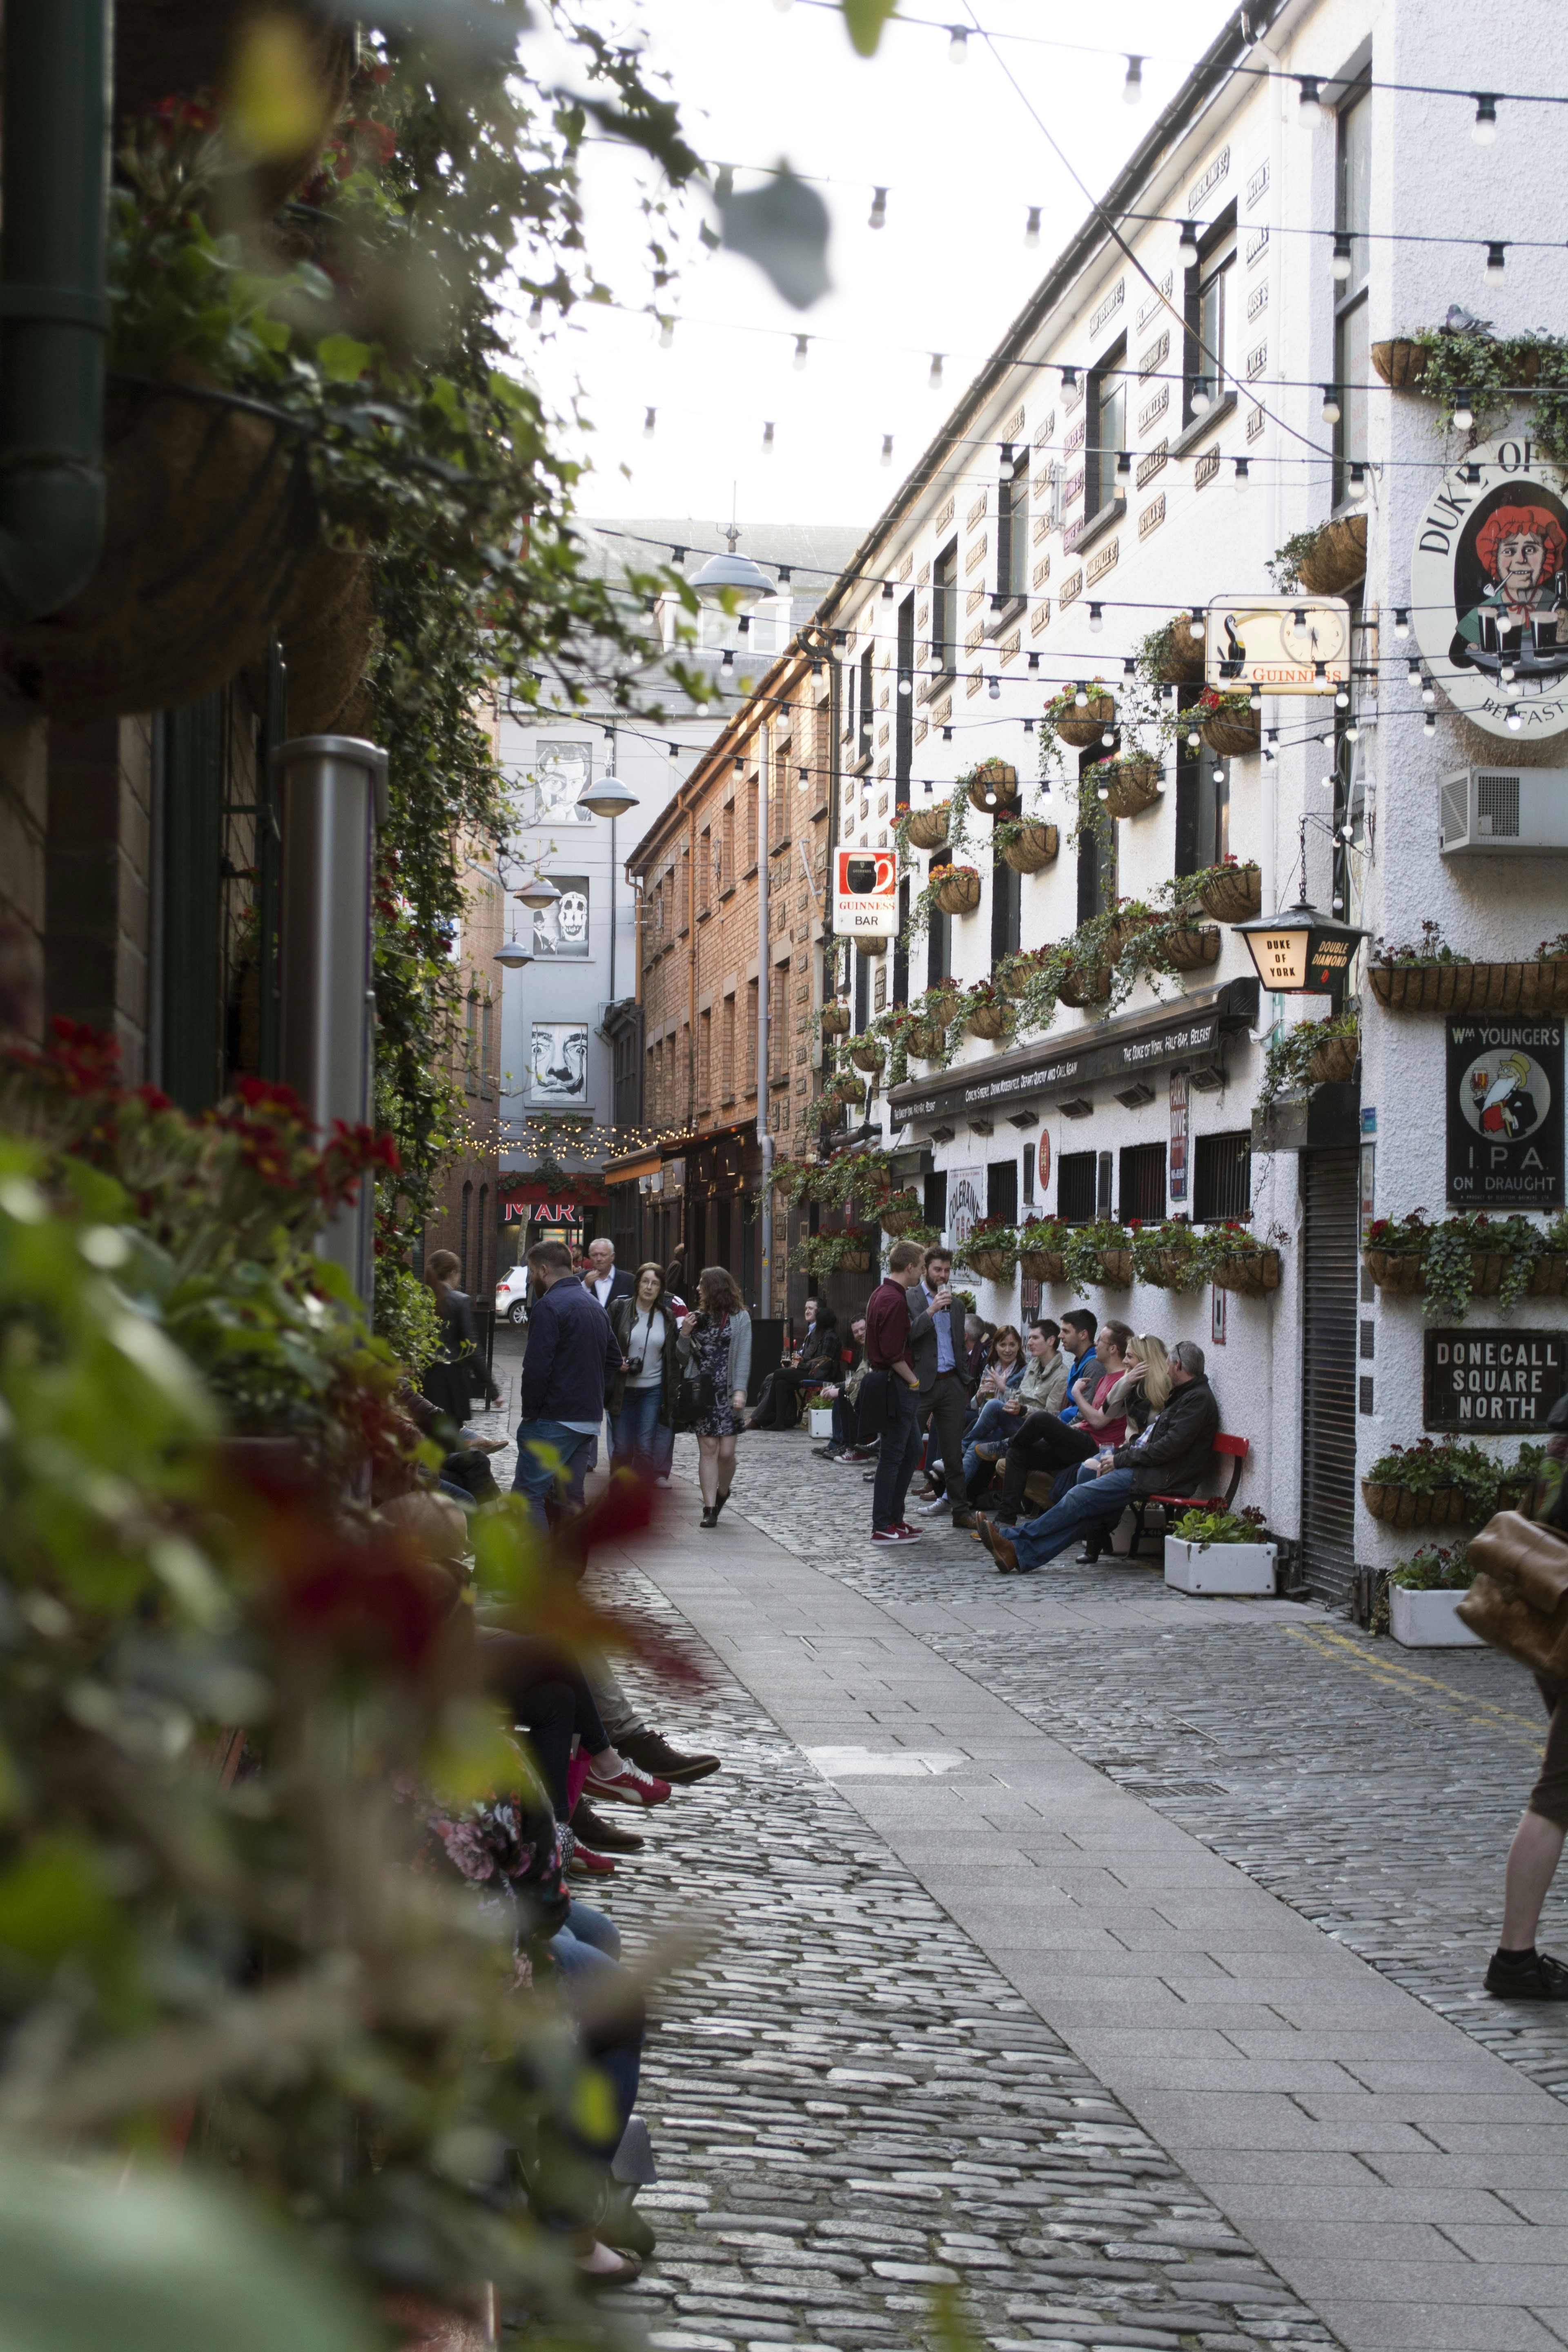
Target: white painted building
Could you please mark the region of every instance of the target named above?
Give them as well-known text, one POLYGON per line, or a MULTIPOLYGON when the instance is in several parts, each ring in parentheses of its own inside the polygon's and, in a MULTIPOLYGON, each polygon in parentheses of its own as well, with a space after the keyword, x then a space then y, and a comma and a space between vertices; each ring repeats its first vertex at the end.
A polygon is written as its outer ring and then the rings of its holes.
MULTIPOLYGON (((1146 898, 1174 875, 1231 855, 1260 865, 1267 911, 1299 897, 1299 838, 1305 813, 1307 891, 1395 946, 1435 919, 1456 948, 1479 960, 1527 957, 1562 927, 1568 856, 1442 853, 1438 781, 1465 767, 1568 767, 1568 719, 1547 678, 1517 737, 1472 724, 1441 677, 1458 615, 1418 614, 1415 635, 1395 635, 1413 593, 1411 551, 1467 435, 1434 437, 1435 404, 1373 373, 1370 347, 1441 323, 1453 303, 1517 334, 1560 316, 1568 197, 1546 171, 1560 110, 1501 101, 1495 144, 1472 139, 1477 93, 1568 90, 1568 12, 1542 0, 1479 12, 1459 0, 1255 0, 1235 18, 1000 344, 817 613, 837 639, 842 769, 837 839, 885 846, 900 805, 941 795, 955 775, 994 755, 1026 778, 1026 814, 1055 816, 1061 854, 1042 871, 1016 878, 986 871, 980 906, 935 941, 932 975, 945 966, 961 983, 991 969, 997 950, 1071 934, 1100 892, 1146 898), (1113 875, 1067 845, 1073 807, 1035 807, 1037 740, 1024 731, 1062 684, 1101 677, 1113 694, 1136 641, 1173 614, 1269 590, 1267 561, 1293 536, 1338 514, 1365 514, 1365 580, 1351 587, 1356 674, 1352 705, 1269 696, 1277 759, 1168 759, 1162 796, 1118 825, 1113 875), (1439 664, 1431 737, 1408 657, 1439 664), (1507 244, 1502 283, 1483 277, 1489 239, 1507 244), (1337 423, 1326 422, 1323 386, 1339 387, 1337 423)), ((1309 1150, 1250 1149, 1253 1113, 1270 1037, 1330 1008, 1323 998, 1260 995, 1246 942, 1226 929, 1218 962, 1182 982, 1141 984, 1108 1031, 1139 1045, 1142 1082, 1082 1075, 1082 1056, 1102 1040, 1092 1014, 1058 1008, 1048 1034, 992 1045, 970 1036, 947 1073, 924 1067, 876 1098, 887 1139, 931 1155, 936 1205, 1180 1210, 1197 1220, 1247 1192, 1254 1229, 1280 1236, 1284 1276, 1277 1295, 1098 1291, 1100 1313, 1205 1347, 1226 1427, 1252 1441, 1240 1497, 1299 1542, 1315 1590, 1343 1599, 1354 1566, 1387 1566, 1422 1538, 1394 1534, 1366 1513, 1358 1479, 1389 1445, 1423 1432, 1423 1306, 1373 1288, 1360 1265, 1363 1216, 1444 1212, 1447 1097, 1445 1021, 1390 1012, 1363 993, 1360 1098, 1320 1097, 1309 1150), (974 1097, 992 1071, 1015 1074, 1004 1102, 974 1097)), ((857 963, 863 1021, 887 991, 919 994, 932 950, 857 963)), ((1568 1324, 1561 1301, 1476 1302, 1466 1326, 1547 1334, 1568 1324)), ((990 1316, 1017 1320, 1019 1290, 981 1286, 990 1316)), ((1489 469, 1470 503, 1513 495, 1489 469)), ((986 869, 986 819, 964 853, 986 869)), ((1542 1047, 1560 1090, 1562 1047, 1542 1047)), ((1044 1310, 1060 1314, 1069 1294, 1047 1289, 1044 1310)))

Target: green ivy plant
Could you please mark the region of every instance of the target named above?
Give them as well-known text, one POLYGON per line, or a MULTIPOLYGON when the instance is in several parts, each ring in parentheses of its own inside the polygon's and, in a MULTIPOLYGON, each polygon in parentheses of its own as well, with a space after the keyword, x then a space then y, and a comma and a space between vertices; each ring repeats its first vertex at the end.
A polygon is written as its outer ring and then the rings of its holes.
POLYGON ((1478 1519, 1490 1515, 1503 1501, 1516 1502, 1542 1474, 1546 1460, 1544 1446, 1526 1441, 1511 1463, 1476 1442, 1424 1437, 1409 1447, 1394 1444, 1367 1472, 1368 1482, 1427 1494, 1447 1487, 1459 1487, 1478 1519))
POLYGON ((1561 469, 1568 466, 1568 338, 1542 329, 1513 336, 1496 337, 1480 325, 1461 332, 1426 329, 1409 338, 1426 357, 1417 389, 1436 403, 1433 431, 1444 440, 1456 430, 1454 413, 1463 392, 1474 414, 1465 444, 1470 448, 1489 438, 1525 399, 1531 404, 1531 437, 1538 454, 1561 469))
POLYGON ((1130 1250, 1134 1237, 1132 1230, 1113 1220, 1102 1220, 1065 1228, 1061 1244, 1065 1277, 1082 1297, 1090 1286, 1102 1286, 1104 1279, 1101 1257, 1107 1252, 1130 1250))
POLYGON ((1353 1010, 1297 1024, 1272 1041, 1267 1050, 1264 1073, 1258 1094, 1259 1106, 1268 1106, 1280 1097, 1300 1094, 1310 1084, 1310 1066, 1314 1054, 1325 1044, 1340 1038, 1360 1039, 1359 1014, 1353 1010))

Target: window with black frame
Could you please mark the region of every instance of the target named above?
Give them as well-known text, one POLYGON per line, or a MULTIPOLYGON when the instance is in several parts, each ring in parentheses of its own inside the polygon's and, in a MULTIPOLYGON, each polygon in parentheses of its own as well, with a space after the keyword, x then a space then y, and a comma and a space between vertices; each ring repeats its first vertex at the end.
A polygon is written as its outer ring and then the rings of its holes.
POLYGON ((915 599, 912 593, 903 599, 899 607, 897 622, 897 659, 894 719, 894 807, 900 812, 909 806, 913 749, 915 644, 915 599))
POLYGON ((1091 1223, 1095 1221, 1097 1205, 1097 1154, 1090 1151, 1062 1154, 1058 1166, 1058 1217, 1066 1224, 1091 1223))
POLYGON ((1229 289, 1237 251, 1236 215, 1232 206, 1200 244, 1198 261, 1187 270, 1184 292, 1184 426, 1216 408, 1226 393, 1228 375, 1228 346, 1231 330, 1229 289))
POLYGON ((954 540, 936 558, 932 570, 931 627, 931 660, 938 674, 945 677, 957 674, 959 625, 959 599, 957 544, 954 540))
POLYGON ((1160 1142, 1123 1147, 1120 1152, 1118 1215, 1123 1225, 1131 1222, 1156 1223, 1163 1219, 1166 1213, 1166 1144, 1160 1142))
POLYGON ((1340 415, 1334 428, 1334 501, 1337 507, 1350 496, 1349 467, 1367 457, 1370 359, 1369 243, 1373 110, 1372 93, 1363 79, 1351 93, 1336 113, 1335 256, 1348 255, 1348 275, 1334 278, 1334 373, 1340 415))
POLYGON ((1117 458, 1126 441, 1126 381, 1123 373, 1126 350, 1124 340, 1109 352, 1089 378, 1086 399, 1085 526, 1114 500, 1117 493, 1117 458))
POLYGON ((1025 599, 1027 590, 1028 541, 1028 461, 1026 454, 1014 464, 1004 465, 998 489, 994 607, 1002 610, 1025 599))
POLYGON ((868 756, 873 748, 875 716, 875 645, 868 645, 859 663, 858 705, 859 721, 854 753, 858 760, 868 756))
POLYGON ((1194 1146, 1193 1216, 1194 1223, 1245 1222, 1251 1213, 1251 1131, 1237 1130, 1198 1137, 1194 1146))

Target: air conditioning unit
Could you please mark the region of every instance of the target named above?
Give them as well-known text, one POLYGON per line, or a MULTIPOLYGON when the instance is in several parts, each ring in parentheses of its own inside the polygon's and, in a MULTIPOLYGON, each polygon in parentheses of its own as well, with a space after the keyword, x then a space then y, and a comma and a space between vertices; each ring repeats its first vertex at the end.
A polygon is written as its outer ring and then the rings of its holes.
POLYGON ((1464 853, 1568 853, 1568 768, 1485 766, 1453 772, 1440 778, 1440 849, 1445 856, 1464 853))

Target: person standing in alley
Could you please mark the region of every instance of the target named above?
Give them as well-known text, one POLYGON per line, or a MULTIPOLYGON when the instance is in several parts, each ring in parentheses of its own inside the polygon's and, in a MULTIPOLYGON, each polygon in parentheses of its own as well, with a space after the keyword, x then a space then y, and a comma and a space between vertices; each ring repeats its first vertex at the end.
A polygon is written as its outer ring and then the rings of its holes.
POLYGON ((586 1252, 587 1264, 582 1280, 606 1312, 616 1299, 632 1295, 635 1277, 616 1267, 615 1244, 606 1237, 599 1237, 589 1243, 586 1252))
POLYGON ((535 1295, 521 1375, 521 1417, 517 1433, 518 1456, 512 1489, 526 1496, 533 1516, 542 1528, 559 1505, 558 1485, 564 1482, 570 1502, 580 1506, 590 1449, 597 1438, 607 1388, 623 1370, 622 1351, 604 1308, 584 1284, 575 1278, 571 1252, 565 1243, 539 1242, 527 1255, 535 1295))
POLYGON ((910 1350, 919 1382, 918 1415, 940 1450, 945 1478, 945 1494, 926 1507, 932 1510, 951 1505, 952 1527, 973 1529, 975 1517, 968 1505, 963 1461, 963 1435, 972 1415, 964 1310, 955 1298, 951 1286, 952 1257, 946 1248, 931 1247, 925 1254, 919 1296, 910 1292, 910 1350))
POLYGON ((873 1486, 873 1542, 889 1545, 918 1541, 921 1531, 910 1526, 904 1517, 909 1486, 919 1454, 921 1436, 916 1401, 921 1381, 910 1359, 910 1294, 921 1279, 922 1255, 918 1244, 900 1240, 890 1252, 886 1276, 868 1303, 866 1320, 867 1374, 861 1391, 861 1428, 879 1433, 880 1443, 873 1486))

